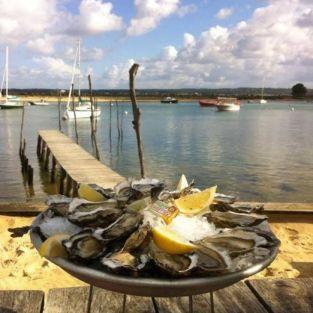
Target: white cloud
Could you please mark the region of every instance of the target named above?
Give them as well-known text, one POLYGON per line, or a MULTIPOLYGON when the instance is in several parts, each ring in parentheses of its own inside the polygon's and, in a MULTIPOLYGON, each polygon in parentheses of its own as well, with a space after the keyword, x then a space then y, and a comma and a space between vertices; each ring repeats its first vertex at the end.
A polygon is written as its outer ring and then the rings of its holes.
MULTIPOLYGON (((88 48, 84 46, 82 47, 81 48, 81 62, 87 62, 98 61, 102 59, 104 55, 104 53, 103 49, 96 47, 88 48)), ((74 44, 73 46, 69 47, 67 47, 64 53, 64 58, 69 61, 72 62, 73 62, 75 56, 76 50, 76 44, 74 49, 74 44)))
MULTIPOLYGON (((295 82, 300 81, 307 85, 312 87, 313 57, 313 47, 311 43, 313 35, 313 26, 310 22, 303 23, 303 18, 308 16, 313 8, 313 3, 306 0, 286 0, 283 7, 279 0, 269 0, 269 5, 256 9, 251 18, 229 28, 218 26, 212 27, 205 31, 197 38, 190 34, 184 34, 184 44, 182 48, 178 49, 173 46, 165 47, 158 58, 138 60, 139 64, 145 68, 137 83, 138 87, 142 88, 221 87, 260 86, 264 77, 267 86, 282 87, 292 86, 295 82)), ((127 74, 122 80, 116 74, 114 86, 127 87, 127 74)), ((120 68, 126 68, 126 64, 118 64, 114 66, 114 71, 120 73, 120 68)))
POLYGON ((178 8, 177 12, 176 12, 179 17, 183 17, 188 14, 195 13, 197 10, 197 6, 194 4, 187 4, 189 5, 180 6, 182 7, 178 8))
POLYGON ((195 9, 195 5, 184 6, 186 7, 180 7, 180 0, 135 0, 134 2, 136 10, 136 16, 131 19, 130 24, 127 29, 127 34, 131 36, 137 36, 148 32, 152 30, 158 26, 161 20, 175 13, 179 14, 182 16, 186 14, 191 10, 195 9))
POLYGON ((57 40, 59 40, 59 36, 52 36, 48 34, 47 34, 42 37, 39 37, 35 39, 31 39, 27 41, 26 46, 29 50, 36 52, 38 52, 44 54, 52 54, 54 51, 54 45, 57 40))
POLYGON ((226 8, 228 7, 220 9, 216 15, 217 18, 220 19, 225 19, 232 15, 233 13, 233 9, 231 8, 226 8))
POLYGON ((79 6, 79 15, 69 17, 68 27, 67 31, 71 34, 82 35, 96 35, 105 32, 119 30, 123 27, 123 21, 121 17, 117 15, 112 12, 113 6, 111 2, 104 2, 101 0, 82 0, 79 6))
POLYGON ((50 25, 53 24, 57 16, 57 0, 29 0, 25 1, 15 0, 0 0, 0 6, 1 10, 0 17, 0 43, 9 44, 17 44, 28 40, 35 39, 43 34, 50 29, 50 25))

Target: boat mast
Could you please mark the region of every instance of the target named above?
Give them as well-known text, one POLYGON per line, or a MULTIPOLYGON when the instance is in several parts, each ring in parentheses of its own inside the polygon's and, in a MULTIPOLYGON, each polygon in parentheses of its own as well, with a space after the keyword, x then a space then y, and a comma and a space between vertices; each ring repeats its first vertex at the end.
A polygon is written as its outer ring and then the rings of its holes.
POLYGON ((8 65, 9 61, 9 49, 7 45, 6 50, 6 102, 8 98, 8 73, 9 69, 8 65))
POLYGON ((81 51, 80 38, 78 41, 78 60, 77 64, 78 70, 78 95, 79 103, 81 98, 80 81, 81 72, 80 65, 81 51))
POLYGON ((76 51, 73 65, 72 76, 70 88, 68 98, 67 105, 67 109, 70 109, 70 104, 72 92, 73 92, 72 87, 74 82, 76 67, 78 52, 78 46, 76 50, 76 51))
POLYGON ((264 85, 265 79, 263 76, 262 85, 261 96, 261 100, 263 100, 264 96, 264 85))

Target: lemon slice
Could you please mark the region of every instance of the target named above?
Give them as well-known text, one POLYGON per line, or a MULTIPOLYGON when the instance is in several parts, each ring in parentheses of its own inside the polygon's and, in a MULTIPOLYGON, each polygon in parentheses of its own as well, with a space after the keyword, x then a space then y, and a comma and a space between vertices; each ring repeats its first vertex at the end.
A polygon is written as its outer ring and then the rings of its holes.
POLYGON ((70 236, 61 232, 50 237, 44 241, 41 245, 39 249, 39 254, 43 257, 67 257, 67 253, 65 248, 62 244, 62 241, 68 239, 70 236))
POLYGON ((170 254, 183 254, 191 252, 196 248, 194 245, 188 242, 181 237, 176 233, 170 230, 165 226, 160 226, 152 229, 153 239, 154 243, 158 246, 158 248, 170 254))
POLYGON ((176 188, 177 191, 181 191, 188 187, 188 182, 185 175, 183 174, 182 174, 176 188))
POLYGON ((105 200, 105 198, 98 192, 88 185, 86 184, 80 184, 78 191, 78 193, 79 197, 92 202, 100 202, 105 200))
POLYGON ((213 202, 217 186, 216 186, 206 189, 201 192, 188 195, 187 195, 175 200, 175 204, 181 213, 188 214, 196 214, 208 207, 212 202, 213 202))

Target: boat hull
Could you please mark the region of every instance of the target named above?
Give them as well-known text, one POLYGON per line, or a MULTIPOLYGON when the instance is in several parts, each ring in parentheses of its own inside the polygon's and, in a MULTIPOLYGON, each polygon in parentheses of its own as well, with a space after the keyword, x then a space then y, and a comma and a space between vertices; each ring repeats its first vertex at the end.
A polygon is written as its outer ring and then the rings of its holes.
MULTIPOLYGON (((76 114, 76 119, 83 119, 90 118, 91 116, 91 110, 86 110, 79 109, 75 110, 75 115, 73 110, 66 110, 63 116, 64 119, 69 120, 74 120, 76 114)), ((94 117, 98 117, 101 115, 101 111, 98 109, 99 110, 94 110, 94 117)))
POLYGON ((221 104, 217 105, 217 110, 220 111, 239 111, 240 109, 240 105, 236 104, 221 104))
POLYGON ((10 101, 6 102, 0 103, 0 108, 3 109, 14 109, 23 108, 23 103, 13 102, 13 101, 11 102, 10 101))
POLYGON ((260 102, 260 104, 266 104, 267 102, 267 100, 263 99, 261 99, 260 102))
POLYGON ((161 100, 161 103, 178 103, 178 100, 161 100))
POLYGON ((199 102, 200 106, 205 107, 215 107, 217 104, 217 100, 215 99, 202 99, 204 100, 199 100, 199 102))

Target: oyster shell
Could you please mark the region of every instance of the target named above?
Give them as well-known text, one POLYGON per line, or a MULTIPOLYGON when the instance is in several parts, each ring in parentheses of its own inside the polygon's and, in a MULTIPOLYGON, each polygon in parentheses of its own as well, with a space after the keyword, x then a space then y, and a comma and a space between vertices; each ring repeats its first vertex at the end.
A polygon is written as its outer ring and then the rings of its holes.
POLYGON ((191 270, 196 266, 197 258, 196 254, 190 255, 175 255, 169 254, 161 250, 151 241, 149 247, 149 256, 159 268, 168 273, 174 276, 185 276, 189 275, 191 270))
POLYGON ((70 212, 68 215, 68 219, 73 223, 83 226, 96 227, 105 227, 109 225, 122 215, 122 210, 117 208, 117 204, 115 200, 111 199, 100 203, 86 202, 77 201, 75 205, 71 203, 70 212))
POLYGON ((213 210, 217 210, 222 212, 233 211, 231 212, 242 213, 248 213, 246 214, 255 213, 260 213, 263 211, 264 207, 264 205, 262 204, 257 205, 245 204, 232 204, 224 203, 220 202, 222 203, 215 203, 210 206, 210 209, 213 210))
POLYGON ((196 253, 198 257, 196 266, 197 272, 203 274, 209 272, 217 272, 226 271, 229 267, 231 263, 231 260, 228 254, 217 249, 211 244, 207 243, 197 243, 197 249, 196 253))
POLYGON ((234 227, 239 226, 243 227, 248 226, 253 226, 257 225, 263 221, 268 219, 266 215, 251 214, 239 213, 228 211, 226 212, 214 211, 206 215, 209 221, 213 222, 216 226, 223 228, 234 227))
POLYGON ((150 242, 151 238, 151 228, 149 224, 148 225, 142 226, 132 233, 126 241, 122 249, 122 251, 127 252, 131 252, 138 249, 143 250, 147 247, 150 242))
POLYGON ((65 217, 66 216, 67 216, 69 208, 69 204, 71 203, 72 199, 62 195, 51 195, 53 196, 49 196, 47 201, 48 209, 50 210, 57 215, 65 217))
POLYGON ((252 232, 245 231, 241 229, 230 229, 221 232, 221 233, 211 236, 209 236, 195 243, 197 245, 209 247, 213 247, 219 251, 221 251, 233 257, 234 256, 248 252, 252 250, 257 246, 261 246, 266 245, 267 241, 264 237, 259 236, 252 232))
POLYGON ((140 192, 137 191, 132 188, 131 181, 127 180, 128 181, 123 181, 119 183, 114 187, 115 197, 116 200, 123 203, 129 203, 136 200, 140 199, 141 195, 140 192))
POLYGON ((134 213, 126 212, 122 215, 106 228, 98 228, 94 231, 94 235, 97 239, 105 242, 109 242, 118 239, 122 237, 126 237, 130 234, 135 230, 136 230, 142 221, 143 217, 140 213, 134 213))
POLYGON ((238 199, 235 196, 227 195, 219 193, 215 193, 214 201, 217 203, 227 204, 231 204, 235 202, 238 199))
POLYGON ((93 235, 93 231, 90 229, 86 229, 72 236, 67 240, 63 240, 63 244, 69 254, 70 258, 91 259, 97 258, 99 256, 104 252, 104 248, 101 242, 96 239, 93 235))

